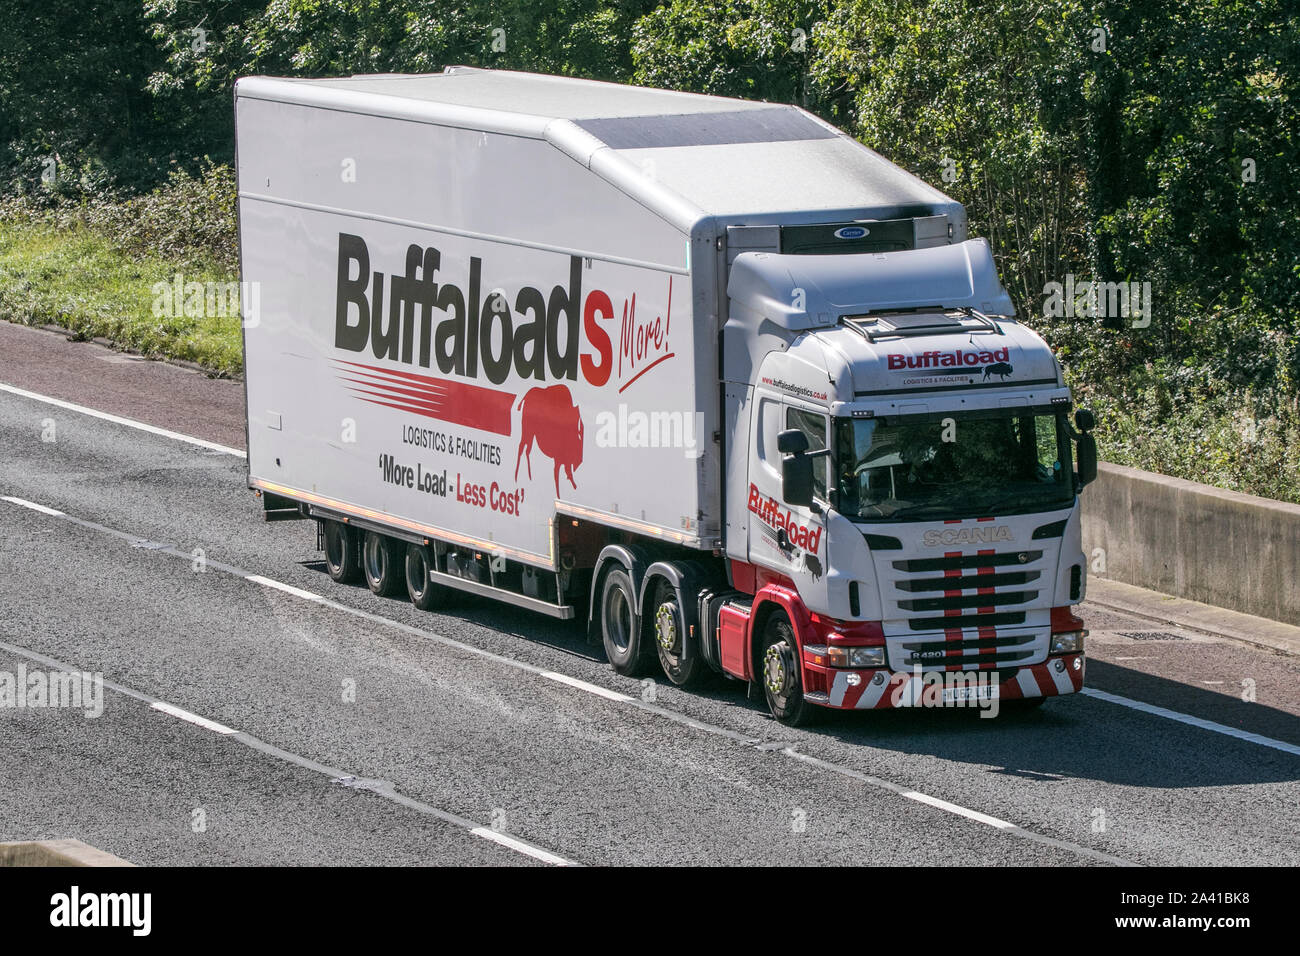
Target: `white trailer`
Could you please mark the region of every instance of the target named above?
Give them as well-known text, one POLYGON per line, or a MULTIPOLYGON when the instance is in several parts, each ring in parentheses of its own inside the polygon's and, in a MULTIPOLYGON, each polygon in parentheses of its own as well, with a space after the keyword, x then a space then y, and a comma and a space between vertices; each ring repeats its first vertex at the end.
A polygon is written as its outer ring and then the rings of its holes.
POLYGON ((260 308, 245 317, 249 479, 270 518, 315 518, 331 575, 434 608, 462 589, 563 618, 584 614, 620 673, 640 674, 657 661, 671 681, 686 684, 709 668, 762 685, 777 718, 798 723, 818 704, 841 708, 924 704, 925 673, 989 672, 984 697, 1040 699, 1082 686, 1082 629, 1068 607, 1083 596, 1077 493, 1095 468, 1095 448, 1064 417, 1071 401, 1055 359, 1039 337, 1016 323, 985 242, 967 239, 963 207, 799 108, 568 79, 455 67, 436 75, 303 80, 245 77, 236 86, 241 268, 260 308), (1072 440, 1080 445, 1080 474, 1071 469, 1072 440))

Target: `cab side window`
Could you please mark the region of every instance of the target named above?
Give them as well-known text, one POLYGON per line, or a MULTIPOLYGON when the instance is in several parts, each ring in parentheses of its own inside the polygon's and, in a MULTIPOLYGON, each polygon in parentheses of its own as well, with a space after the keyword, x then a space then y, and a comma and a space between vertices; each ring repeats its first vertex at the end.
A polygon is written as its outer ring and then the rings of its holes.
MULTIPOLYGON (((826 417, 818 413, 796 408, 787 408, 786 417, 786 429, 798 429, 807 436, 809 453, 824 450, 827 446, 827 422, 826 417)), ((829 456, 824 456, 813 460, 814 485, 814 495, 821 500, 827 500, 827 478, 829 467, 829 456)))
POLYGON ((758 424, 756 437, 757 443, 756 456, 762 467, 771 478, 779 481, 781 473, 781 456, 777 448, 777 436, 782 428, 782 404, 779 399, 765 398, 760 401, 758 424))

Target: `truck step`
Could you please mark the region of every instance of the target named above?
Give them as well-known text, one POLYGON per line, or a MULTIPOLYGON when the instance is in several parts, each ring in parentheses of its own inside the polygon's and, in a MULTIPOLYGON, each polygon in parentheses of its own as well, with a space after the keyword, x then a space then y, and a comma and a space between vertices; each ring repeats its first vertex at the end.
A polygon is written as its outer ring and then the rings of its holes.
POLYGON ((541 613, 559 619, 568 620, 575 618, 575 608, 571 605, 559 605, 512 591, 438 571, 430 571, 430 580, 434 583, 512 604, 516 606, 541 613))

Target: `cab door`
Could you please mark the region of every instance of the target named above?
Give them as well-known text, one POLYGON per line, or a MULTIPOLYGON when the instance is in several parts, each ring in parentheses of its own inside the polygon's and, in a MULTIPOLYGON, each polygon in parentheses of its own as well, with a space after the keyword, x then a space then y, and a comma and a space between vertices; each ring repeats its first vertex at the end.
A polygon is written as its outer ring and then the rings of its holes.
POLYGON ((758 392, 751 421, 749 477, 746 494, 747 504, 748 560, 753 564, 775 569, 785 574, 784 552, 780 549, 774 520, 782 503, 781 456, 777 447, 777 438, 784 420, 785 406, 781 396, 758 392))
POLYGON ((825 450, 829 435, 829 421, 826 413, 813 407, 794 404, 779 396, 760 395, 754 418, 748 504, 750 562, 792 578, 802 596, 823 588, 827 548, 825 526, 828 514, 827 479, 830 473, 829 456, 814 457, 814 497, 820 504, 820 514, 804 506, 790 507, 785 503, 782 492, 781 465, 783 457, 777 447, 777 437, 782 430, 798 430, 808 438, 809 453, 825 450))

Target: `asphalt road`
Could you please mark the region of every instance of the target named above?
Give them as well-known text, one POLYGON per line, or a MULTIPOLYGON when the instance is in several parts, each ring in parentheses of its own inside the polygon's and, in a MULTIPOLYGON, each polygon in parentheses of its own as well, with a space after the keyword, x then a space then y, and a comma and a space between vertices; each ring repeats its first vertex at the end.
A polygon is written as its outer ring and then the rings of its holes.
MULTIPOLYGON (((618 677, 577 626, 467 597, 447 614, 432 614, 328 580, 310 522, 263 523, 239 457, 38 401, 9 389, 0 397, 0 674, 70 668, 104 675, 103 715, 89 719, 71 708, 0 709, 0 840, 74 837, 140 864, 545 864, 1296 864, 1300 856, 1294 809, 1300 800, 1300 660, 1085 604, 1081 610, 1092 631, 1087 689, 1124 700, 1082 695, 1052 700, 1040 711, 982 719, 961 710, 833 715, 811 731, 784 729, 738 683, 721 680, 697 693, 618 677)), ((155 363, 114 362, 99 349, 0 323, 0 382, 242 448, 239 387, 155 363)))

